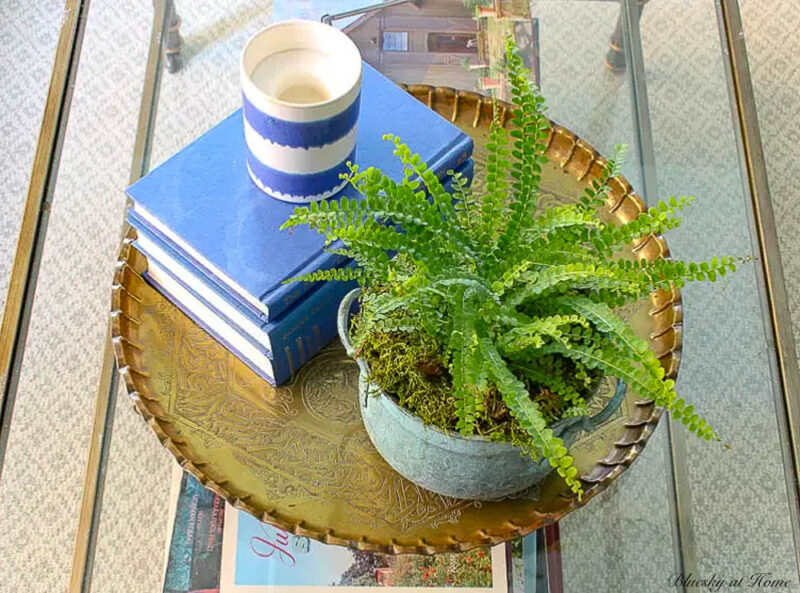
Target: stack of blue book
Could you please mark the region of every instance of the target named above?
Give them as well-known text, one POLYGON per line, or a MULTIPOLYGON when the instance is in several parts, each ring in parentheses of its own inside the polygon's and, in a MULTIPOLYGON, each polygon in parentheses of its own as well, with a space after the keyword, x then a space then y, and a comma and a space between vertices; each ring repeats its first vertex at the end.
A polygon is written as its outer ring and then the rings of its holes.
MULTIPOLYGON (((324 237, 305 227, 282 232, 279 228, 296 206, 262 194, 249 178, 246 169, 246 152, 241 110, 236 112, 126 190, 133 202, 126 218, 137 234, 135 245, 149 260, 145 279, 262 377, 276 386, 285 382, 336 335, 336 312, 339 301, 354 285, 345 282, 283 283, 286 279, 315 270, 354 264, 323 248, 324 237)), ((384 133, 400 136, 447 184, 451 170, 472 178, 472 139, 365 63, 355 162, 363 169, 374 166, 400 181, 403 167, 393 153, 394 145, 381 139, 384 133)), ((361 197, 350 186, 332 199, 361 197)))

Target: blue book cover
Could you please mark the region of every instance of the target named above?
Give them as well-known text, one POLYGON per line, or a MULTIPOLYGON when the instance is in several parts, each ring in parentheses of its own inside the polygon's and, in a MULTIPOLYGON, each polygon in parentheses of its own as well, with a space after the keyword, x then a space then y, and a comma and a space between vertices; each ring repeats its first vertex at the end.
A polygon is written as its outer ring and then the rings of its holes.
MULTIPOLYGON (((134 203, 134 211, 241 300, 268 316, 276 317, 312 286, 304 284, 282 284, 283 279, 310 271, 341 265, 341 258, 322 249, 324 238, 308 228, 279 231, 280 226, 294 210, 295 205, 270 198, 261 192, 248 177, 242 115, 240 109, 126 190, 134 203)), ((400 180, 403 167, 392 153, 394 145, 381 139, 383 134, 392 133, 402 138, 435 171, 443 177, 449 169, 455 169, 471 155, 473 141, 459 129, 415 99, 368 65, 364 64, 360 116, 357 134, 356 163, 362 168, 373 166, 400 180)), ((359 193, 348 187, 336 197, 359 198, 359 193)))

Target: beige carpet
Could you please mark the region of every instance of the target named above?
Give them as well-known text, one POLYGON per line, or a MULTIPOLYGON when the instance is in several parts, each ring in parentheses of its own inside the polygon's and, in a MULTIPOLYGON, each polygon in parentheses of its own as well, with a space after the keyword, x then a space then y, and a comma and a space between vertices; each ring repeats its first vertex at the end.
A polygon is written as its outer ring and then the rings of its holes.
MULTIPOLYGON (((96 390, 108 309, 108 286, 124 203, 120 189, 125 185, 132 147, 152 9, 135 2, 98 2, 91 5, 82 55, 45 248, 0 490, 0 530, 4 535, 0 550, 0 592, 64 591, 68 579, 96 390)), ((3 120, 2 215, 3 227, 16 225, 24 196, 41 115, 63 3, 52 1, 38 3, 2 2, 3 85, 3 120), (19 178, 10 189, 4 178, 20 166, 19 178), (16 147, 8 143, 18 138, 28 139, 16 147)), ((7 282, 13 242, 4 233, 0 278, 7 282)))
MULTIPOLYGON (((151 3, 126 0, 92 0, 90 12, 11 433, 0 491, 0 593, 64 591, 68 579, 109 299, 108 287, 120 225, 152 16, 151 3)), ((758 436, 776 430, 766 345, 751 269, 716 287, 719 311, 696 311, 690 303, 709 299, 706 287, 687 291, 686 354, 680 384, 729 439, 733 449, 724 452, 689 440, 689 471, 695 542, 702 571, 737 576, 760 570, 799 580, 786 512, 787 496, 776 440, 758 436)), ((641 21, 661 193, 691 192, 701 198, 689 223, 671 238, 673 249, 682 257, 701 257, 711 253, 749 253, 751 249, 712 1, 651 0, 641 21)), ((567 591, 667 591, 665 580, 673 565, 665 476, 665 442, 662 425, 638 463, 609 492, 562 523, 567 591)), ((120 393, 93 579, 94 592, 158 592, 163 562, 170 460, 120 393)), ((603 69, 602 57, 618 11, 614 3, 536 0, 533 10, 541 20, 543 88, 553 116, 606 152, 618 141, 632 142, 629 94, 625 79, 603 69)), ((5 295, 58 29, 62 5, 52 0, 33 3, 5 0, 0 5, 0 146, 0 307, 5 295)), ((800 134, 797 26, 800 8, 789 0, 741 0, 770 179, 796 328, 800 326, 800 247, 794 233, 800 226, 794 182, 794 146, 800 134)), ((270 2, 178 1, 186 44, 186 67, 179 75, 164 75, 152 163, 159 163, 238 106, 237 51, 249 34, 269 22, 270 2)), ((638 172, 630 163, 625 173, 638 185, 638 172)))

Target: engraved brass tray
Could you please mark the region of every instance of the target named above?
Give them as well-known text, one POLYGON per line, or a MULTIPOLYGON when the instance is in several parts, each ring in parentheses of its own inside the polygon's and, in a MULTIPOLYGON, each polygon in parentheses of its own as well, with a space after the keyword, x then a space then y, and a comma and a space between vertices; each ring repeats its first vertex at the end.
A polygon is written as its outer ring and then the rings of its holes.
MULTIPOLYGON (((599 493, 639 455, 661 415, 661 409, 629 392, 618 413, 598 430, 579 439, 570 449, 587 490, 582 503, 570 493, 556 473, 536 491, 514 499, 491 502, 464 501, 444 497, 419 488, 395 473, 374 450, 360 419, 357 397, 357 367, 337 343, 327 348, 302 369, 290 385, 273 389, 142 279, 147 259, 131 245, 132 233, 123 243, 113 285, 111 324, 119 370, 135 406, 163 444, 189 472, 236 507, 283 528, 328 543, 390 553, 431 553, 462 550, 519 537, 556 520, 599 493)), ((587 183, 601 172, 604 162, 594 149, 565 128, 553 124, 543 178, 544 200, 563 202, 580 196, 587 183)), ((682 310, 678 292, 660 292, 625 311, 640 335, 647 337, 670 377, 675 377, 680 359, 682 310)), ((491 101, 475 93, 416 85, 406 90, 469 133, 475 140, 475 159, 480 164, 492 115, 491 101)), ((629 221, 645 209, 642 201, 623 178, 614 178, 605 214, 610 220, 629 221)), ((649 259, 670 256, 663 237, 648 236, 632 246, 629 256, 649 259)), ((501 121, 506 122, 509 105, 501 104, 501 121)))

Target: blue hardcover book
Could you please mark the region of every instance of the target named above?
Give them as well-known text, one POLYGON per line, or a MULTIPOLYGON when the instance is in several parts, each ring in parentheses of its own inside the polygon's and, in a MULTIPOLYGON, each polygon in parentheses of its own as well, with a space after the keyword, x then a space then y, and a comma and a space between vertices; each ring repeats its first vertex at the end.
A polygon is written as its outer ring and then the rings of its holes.
MULTIPOLYGON (((261 192, 248 177, 245 162, 246 154, 242 118, 240 109, 126 190, 134 202, 133 210, 187 257, 246 306, 265 317, 277 317, 305 292, 313 287, 305 283, 281 284, 288 277, 343 264, 341 257, 322 250, 324 238, 308 228, 279 231, 280 226, 294 210, 295 205, 270 198, 261 192)), ((394 145, 381 139, 383 134, 392 133, 402 138, 441 177, 467 160, 472 150, 472 140, 462 131, 415 99, 368 65, 364 64, 360 117, 357 134, 356 162, 362 169, 374 165, 399 181, 403 167, 392 153, 394 145)), ((336 197, 359 198, 359 193, 348 187, 336 197)))
MULTIPOLYGON (((128 221, 137 231, 136 247, 152 262, 156 264, 172 277, 207 307, 223 318, 255 346, 272 359, 273 351, 283 351, 286 340, 276 340, 275 336, 286 336, 285 332, 280 332, 282 316, 275 319, 266 320, 262 314, 255 313, 232 296, 231 293, 202 273, 193 262, 177 249, 160 233, 134 212, 129 212, 128 221)), ((456 171, 468 184, 471 180, 473 175, 473 161, 469 159, 456 171)), ((448 177, 444 182, 445 191, 452 192, 452 178, 448 177)), ((319 287, 315 285, 304 298, 310 298, 319 287)), ((326 322, 333 323, 336 321, 332 318, 326 322)))
POLYGON ((340 302, 346 293, 357 286, 356 282, 325 282, 308 294, 281 317, 269 323, 265 329, 272 343, 272 353, 257 345, 223 314, 203 300, 199 294, 170 274, 155 261, 148 259, 148 268, 143 277, 186 314, 265 380, 274 385, 285 383, 307 362, 336 337, 336 313, 340 302))

